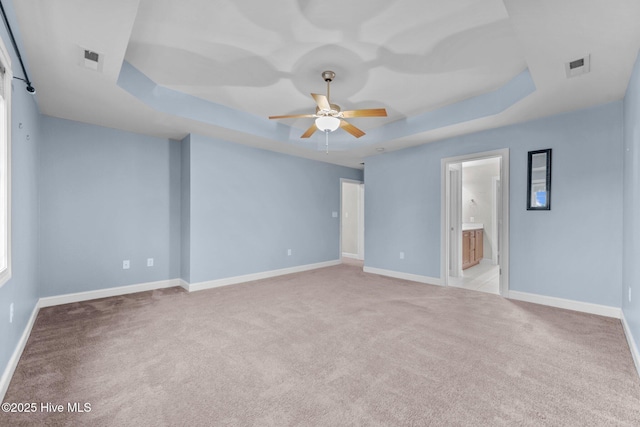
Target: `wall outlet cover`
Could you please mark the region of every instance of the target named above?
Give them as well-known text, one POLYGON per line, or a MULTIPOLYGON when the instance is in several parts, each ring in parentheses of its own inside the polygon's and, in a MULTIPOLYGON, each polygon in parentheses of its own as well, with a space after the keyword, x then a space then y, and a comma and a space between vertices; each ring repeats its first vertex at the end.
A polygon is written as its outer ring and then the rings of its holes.
POLYGON ((130 260, 123 260, 122 268, 125 269, 129 269, 130 267, 130 260))
POLYGON ((154 266, 154 259, 152 258, 148 258, 147 261, 147 267, 151 267, 154 266))

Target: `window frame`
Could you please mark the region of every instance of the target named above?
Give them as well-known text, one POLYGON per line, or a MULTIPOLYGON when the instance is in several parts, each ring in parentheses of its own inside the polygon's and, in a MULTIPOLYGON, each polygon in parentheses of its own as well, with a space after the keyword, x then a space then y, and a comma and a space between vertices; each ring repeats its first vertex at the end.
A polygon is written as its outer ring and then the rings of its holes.
MULTIPOLYGON (((0 241, 0 245, 5 245, 6 263, 6 267, 0 271, 0 288, 12 278, 11 223, 11 167, 12 117, 11 113, 12 107, 11 97, 12 93, 12 84, 13 76, 11 62, 11 58, 2 39, 0 37, 0 66, 4 68, 4 101, 5 105, 4 112, 4 118, 6 125, 5 136, 5 144, 0 138, 0 162, 4 163, 4 168, 1 168, 6 172, 6 176, 3 182, 6 187, 4 192, 6 200, 4 204, 5 214, 5 222, 6 232, 4 241, 0 241)), ((0 199, 0 208, 3 208, 3 204, 0 199)))

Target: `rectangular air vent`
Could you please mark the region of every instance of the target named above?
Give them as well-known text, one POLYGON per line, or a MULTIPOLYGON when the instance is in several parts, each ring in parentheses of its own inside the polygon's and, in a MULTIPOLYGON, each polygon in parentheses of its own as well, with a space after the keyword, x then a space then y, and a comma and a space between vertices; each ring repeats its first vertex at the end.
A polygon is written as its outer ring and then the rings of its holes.
POLYGON ((84 63, 85 67, 98 71, 99 58, 99 54, 88 50, 84 50, 84 63))
POLYGON ((98 63, 99 58, 99 54, 97 52, 93 52, 88 50, 84 50, 84 58, 89 61, 94 61, 92 62, 98 63))
MULTIPOLYGON (((569 64, 569 68, 572 70, 584 66, 584 58, 581 58, 581 59, 573 61, 572 60, 569 64)), ((97 55, 96 57, 96 62, 97 60, 97 55)), ((86 55, 85 56, 86 58, 86 55)))
POLYGON ((78 61, 78 65, 91 70, 101 72, 102 70, 103 59, 103 55, 95 51, 78 46, 79 50, 78 61))
POLYGON ((580 75, 588 73, 590 70, 590 55, 565 63, 565 69, 567 78, 571 78, 580 75))

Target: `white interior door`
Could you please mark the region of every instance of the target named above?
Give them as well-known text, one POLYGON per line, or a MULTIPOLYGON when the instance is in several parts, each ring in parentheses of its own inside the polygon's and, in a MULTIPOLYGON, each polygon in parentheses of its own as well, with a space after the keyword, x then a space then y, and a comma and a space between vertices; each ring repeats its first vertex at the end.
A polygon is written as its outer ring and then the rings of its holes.
POLYGON ((340 251, 342 257, 364 260, 364 184, 360 181, 356 181, 344 179, 341 182, 340 232, 340 251))

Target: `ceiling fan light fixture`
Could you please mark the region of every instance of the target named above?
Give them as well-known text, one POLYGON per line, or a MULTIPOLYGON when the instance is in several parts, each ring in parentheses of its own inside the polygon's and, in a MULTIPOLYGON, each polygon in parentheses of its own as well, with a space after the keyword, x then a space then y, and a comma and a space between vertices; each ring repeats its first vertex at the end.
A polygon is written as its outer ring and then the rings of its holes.
POLYGON ((340 119, 330 116, 324 116, 316 118, 315 123, 317 128, 322 131, 328 132, 332 132, 336 130, 340 127, 340 119))
POLYGON ((328 133, 337 130, 339 127, 356 138, 359 138, 366 134, 362 130, 343 119, 359 117, 386 117, 387 113, 384 108, 364 109, 344 111, 336 104, 330 103, 330 83, 336 75, 333 71, 326 71, 321 74, 323 78, 327 83, 327 95, 311 93, 312 98, 316 101, 316 109, 315 114, 293 114, 287 115, 269 116, 270 119, 305 118, 312 117, 316 118, 314 122, 301 136, 301 138, 308 138, 315 132, 319 130, 325 132, 328 140, 328 133))

